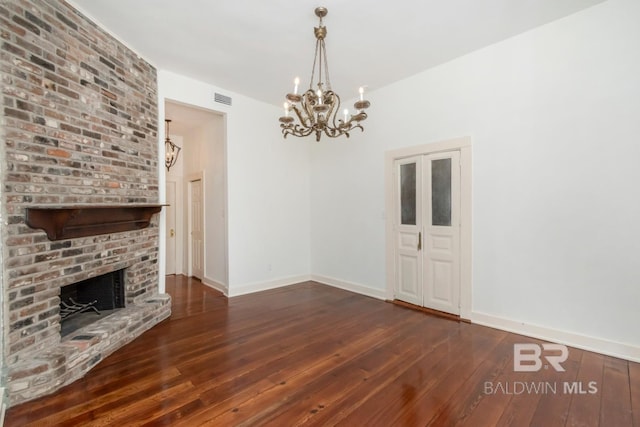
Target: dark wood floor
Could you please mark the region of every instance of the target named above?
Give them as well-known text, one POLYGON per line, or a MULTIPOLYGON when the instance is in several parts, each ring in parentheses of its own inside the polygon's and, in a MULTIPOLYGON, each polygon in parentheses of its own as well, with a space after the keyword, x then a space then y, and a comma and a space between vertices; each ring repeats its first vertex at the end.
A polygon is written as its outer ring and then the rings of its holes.
POLYGON ((168 279, 167 289, 173 297, 173 316, 101 362, 83 378, 50 396, 9 409, 5 421, 5 426, 44 425, 141 425, 290 426, 299 425, 388 426, 457 425, 480 426, 508 425, 517 426, 640 426, 640 365, 572 348, 563 373, 548 368, 536 373, 513 372, 513 343, 539 343, 539 341, 510 333, 441 318, 311 282, 229 299, 197 282, 180 276, 168 279), (573 393, 563 393, 563 382, 571 383, 573 393), (588 382, 594 381, 597 391, 589 395, 588 382), (538 389, 518 393, 522 387, 535 385, 538 389), (572 383, 582 383, 580 391, 572 383))

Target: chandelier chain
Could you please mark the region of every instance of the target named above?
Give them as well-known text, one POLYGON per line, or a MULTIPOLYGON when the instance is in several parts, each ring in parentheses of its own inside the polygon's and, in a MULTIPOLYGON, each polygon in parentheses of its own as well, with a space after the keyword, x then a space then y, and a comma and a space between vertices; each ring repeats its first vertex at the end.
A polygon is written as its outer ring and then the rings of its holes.
MULTIPOLYGON (((314 80, 317 61, 319 57, 318 53, 320 45, 321 40, 318 39, 316 42, 316 46, 315 50, 313 63, 310 82, 309 81, 309 86, 310 90, 313 90, 313 84, 314 80)), ((321 76, 319 76, 319 81, 321 81, 321 76)), ((320 67, 317 68, 320 69, 320 67)))
POLYGON ((330 79, 328 62, 326 54, 326 48, 325 44, 324 39, 320 42, 322 42, 322 50, 324 58, 325 73, 326 77, 326 82, 327 90, 331 90, 331 84, 330 79))

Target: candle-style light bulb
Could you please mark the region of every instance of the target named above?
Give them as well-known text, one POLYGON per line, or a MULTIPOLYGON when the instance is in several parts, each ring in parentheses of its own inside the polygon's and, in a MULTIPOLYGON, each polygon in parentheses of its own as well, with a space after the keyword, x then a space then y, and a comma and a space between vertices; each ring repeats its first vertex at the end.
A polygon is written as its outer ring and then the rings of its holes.
POLYGON ((360 87, 359 90, 360 97, 360 101, 363 101, 364 87, 360 87))
POLYGON ((319 88, 317 91, 318 102, 320 106, 321 104, 322 106, 323 101, 322 100, 322 92, 319 88))
POLYGON ((347 123, 348 115, 349 111, 348 109, 344 109, 344 123, 347 123))
POLYGON ((296 77, 294 81, 294 94, 297 94, 300 81, 299 77, 296 77))
POLYGON ((284 102, 285 116, 286 117, 290 116, 289 115, 289 104, 288 102, 284 102))

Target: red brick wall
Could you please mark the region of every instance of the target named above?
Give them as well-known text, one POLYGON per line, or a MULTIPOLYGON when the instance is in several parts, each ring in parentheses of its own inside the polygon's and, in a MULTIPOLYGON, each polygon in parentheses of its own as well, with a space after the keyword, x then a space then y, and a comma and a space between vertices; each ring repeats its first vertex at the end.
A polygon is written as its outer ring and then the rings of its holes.
MULTIPOLYGON (((157 215, 150 228, 138 231, 51 242, 42 231, 25 226, 25 207, 82 204, 121 204, 158 202, 157 85, 156 69, 64 2, 53 0, 11 0, 0 4, 0 77, 2 106, 0 148, 2 241, 2 288, 5 314, 4 335, 4 361, 9 373, 5 381, 14 392, 37 383, 58 382, 60 376, 79 377, 79 372, 46 373, 12 386, 12 381, 36 374, 24 369, 24 362, 62 343, 59 334, 59 287, 98 274, 127 267, 126 299, 129 305, 158 293, 158 238, 157 215)), ((23 393, 14 402, 30 398, 33 393, 23 393)))

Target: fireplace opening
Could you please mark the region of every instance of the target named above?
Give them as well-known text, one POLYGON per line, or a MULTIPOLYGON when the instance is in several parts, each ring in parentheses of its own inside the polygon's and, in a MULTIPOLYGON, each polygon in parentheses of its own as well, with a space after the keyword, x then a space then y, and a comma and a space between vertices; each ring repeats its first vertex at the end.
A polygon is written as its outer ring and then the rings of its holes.
POLYGON ((105 317, 120 309, 125 307, 124 288, 124 269, 123 269, 61 287, 60 296, 61 336, 63 337, 79 329, 105 317))

